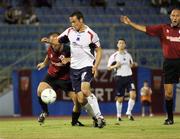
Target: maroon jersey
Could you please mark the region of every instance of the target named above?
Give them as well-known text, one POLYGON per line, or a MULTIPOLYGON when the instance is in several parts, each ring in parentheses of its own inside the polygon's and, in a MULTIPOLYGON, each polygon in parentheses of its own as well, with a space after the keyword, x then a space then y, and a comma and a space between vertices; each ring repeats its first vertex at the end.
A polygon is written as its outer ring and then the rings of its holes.
POLYGON ((154 36, 158 36, 160 39, 161 45, 163 52, 163 54, 164 58, 169 59, 179 59, 180 57, 180 28, 178 27, 171 27, 171 25, 169 24, 161 24, 159 25, 147 26, 146 29, 147 34, 154 36))
POLYGON ((70 57, 70 50, 69 46, 64 46, 63 50, 60 52, 55 52, 51 46, 49 47, 47 52, 50 63, 48 69, 48 74, 59 79, 64 80, 69 80, 70 78, 69 71, 70 73, 70 63, 66 64, 65 65, 61 63, 61 58, 64 57, 70 57))

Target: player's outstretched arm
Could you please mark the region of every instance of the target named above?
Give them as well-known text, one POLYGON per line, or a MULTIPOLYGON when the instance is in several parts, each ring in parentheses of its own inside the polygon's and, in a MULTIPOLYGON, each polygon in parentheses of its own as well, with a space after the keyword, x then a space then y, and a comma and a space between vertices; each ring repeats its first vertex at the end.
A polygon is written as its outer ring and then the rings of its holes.
POLYGON ((39 63, 37 66, 38 70, 40 70, 47 66, 49 62, 49 61, 47 54, 43 62, 39 63))
POLYGON ((121 16, 120 19, 121 22, 134 28, 137 30, 144 32, 146 32, 146 26, 137 24, 133 22, 126 16, 121 16))
POLYGON ((56 37, 51 38, 53 39, 46 38, 48 37, 45 37, 41 38, 40 42, 43 43, 47 43, 53 45, 58 45, 59 43, 58 38, 56 37))
POLYGON ((49 38, 45 37, 44 37, 40 39, 40 42, 45 43, 49 43, 49 38))

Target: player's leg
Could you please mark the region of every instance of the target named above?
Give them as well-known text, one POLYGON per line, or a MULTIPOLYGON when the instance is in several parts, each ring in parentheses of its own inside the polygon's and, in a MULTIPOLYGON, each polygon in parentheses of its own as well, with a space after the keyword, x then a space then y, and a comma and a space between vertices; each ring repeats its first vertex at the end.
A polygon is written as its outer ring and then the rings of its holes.
POLYGON ((122 114, 120 113, 122 113, 122 109, 123 97, 119 97, 119 95, 116 99, 116 103, 117 117, 117 121, 122 121, 122 117, 121 119, 122 114))
POLYGON ((83 94, 87 99, 88 103, 91 105, 96 118, 102 117, 102 115, 100 111, 98 102, 96 97, 92 92, 91 94, 91 90, 90 83, 88 82, 82 82, 81 85, 81 90, 83 94))
POLYGON ((145 115, 145 106, 142 101, 142 111, 141 109, 142 113, 141 115, 142 115, 143 118, 145 115))
POLYGON ((51 87, 48 83, 44 82, 40 82, 40 83, 37 90, 38 100, 39 103, 41 107, 42 111, 42 112, 39 117, 38 120, 39 123, 43 123, 45 119, 45 118, 48 114, 48 108, 47 104, 42 101, 41 96, 42 91, 47 88, 51 88, 51 87))
POLYGON ((149 107, 148 105, 149 111, 149 115, 150 117, 154 116, 152 112, 152 106, 150 101, 149 103, 149 107))
POLYGON ((129 91, 130 97, 130 98, 128 102, 128 106, 127 110, 126 115, 128 115, 129 120, 132 120, 133 122, 134 119, 132 115, 132 109, 133 109, 135 104, 136 94, 135 86, 131 78, 130 76, 128 80, 129 80, 127 87, 127 90, 131 90, 129 91))
POLYGON ((84 110, 85 108, 85 110, 88 114, 89 116, 94 117, 95 117, 95 115, 93 111, 92 107, 88 102, 86 98, 80 90, 77 94, 78 101, 82 107, 84 110))
POLYGON ((90 117, 92 117, 93 121, 93 125, 94 127, 98 127, 98 123, 96 122, 98 122, 94 112, 92 106, 87 100, 87 99, 81 91, 80 91, 77 93, 78 97, 78 101, 81 105, 83 109, 87 112, 90 117))
POLYGON ((71 67, 70 74, 71 79, 72 83, 72 86, 75 91, 77 94, 78 103, 85 109, 90 116, 94 116, 94 114, 90 105, 90 104, 88 105, 87 103, 87 99, 86 99, 81 91, 81 77, 82 75, 81 70, 77 69, 72 69, 71 67))
POLYGON ((165 94, 165 103, 167 115, 167 119, 166 119, 164 124, 169 125, 169 124, 173 124, 174 123, 173 114, 173 91, 174 85, 172 84, 164 84, 165 94))
POLYGON ((66 80, 62 80, 58 79, 60 80, 56 80, 55 85, 55 87, 60 89, 64 91, 71 99, 73 101, 74 107, 73 105, 72 118, 72 123, 71 121, 72 126, 78 125, 79 126, 85 126, 80 122, 78 121, 80 114, 81 108, 79 102, 78 104, 77 95, 73 90, 72 85, 72 83, 70 79, 66 80))
POLYGON ((68 95, 72 100, 74 104, 73 108, 72 117, 72 123, 71 121, 72 126, 77 126, 75 125, 80 126, 84 126, 84 124, 83 124, 78 120, 80 116, 81 112, 81 107, 79 103, 78 104, 77 95, 76 93, 71 91, 71 92, 68 93, 68 95))
POLYGON ((130 90, 130 97, 128 102, 128 106, 127 110, 126 115, 128 115, 129 120, 132 120, 133 122, 134 119, 132 115, 132 111, 134 107, 135 103, 136 93, 133 89, 131 92, 130 90))
POLYGON ((91 93, 90 82, 91 82, 93 78, 92 69, 91 67, 87 67, 89 68, 84 68, 79 70, 73 69, 71 69, 71 78, 73 86, 73 87, 77 93, 78 99, 78 101, 81 105, 93 119, 98 120, 99 120, 99 125, 98 125, 100 128, 104 126, 104 123, 102 123, 103 119, 103 118, 99 109, 99 106, 97 102, 97 99, 94 94, 91 93), (100 121, 101 119, 101 123, 100 121))
POLYGON ((125 94, 125 93, 124 78, 120 76, 116 76, 115 79, 115 86, 116 98, 116 102, 117 116, 117 121, 121 121, 122 119, 121 118, 122 106, 123 102, 123 98, 125 94))
POLYGON ((165 98, 165 105, 167 114, 167 118, 164 123, 166 125, 170 125, 174 123, 173 114, 173 92, 174 84, 179 82, 180 74, 180 61, 179 59, 175 60, 168 60, 166 59, 163 64, 164 78, 164 82, 165 98))
POLYGON ((83 96, 87 99, 88 105, 89 103, 92 109, 93 114, 94 113, 93 119, 95 120, 96 118, 98 126, 100 128, 101 128, 105 125, 104 118, 101 113, 98 102, 96 97, 92 92, 91 94, 91 90, 90 83, 88 82, 82 82, 81 85, 81 91, 83 94, 83 96))

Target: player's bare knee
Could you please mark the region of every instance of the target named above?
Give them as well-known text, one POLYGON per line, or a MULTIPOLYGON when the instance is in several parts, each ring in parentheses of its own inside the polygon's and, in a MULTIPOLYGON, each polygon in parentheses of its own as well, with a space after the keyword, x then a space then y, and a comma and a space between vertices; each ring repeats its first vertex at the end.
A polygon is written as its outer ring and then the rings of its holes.
POLYGON ((89 89, 83 88, 85 89, 81 89, 82 92, 85 97, 88 97, 91 93, 89 89))
POLYGON ((166 100, 168 100, 172 99, 173 95, 173 89, 174 85, 172 84, 165 84, 164 86, 165 92, 165 96, 166 100))
POLYGON ((37 95, 40 96, 41 96, 41 94, 43 90, 43 89, 40 84, 37 89, 37 95))
POLYGON ((171 91, 165 91, 165 99, 168 100, 172 99, 173 97, 173 92, 171 91))
POLYGON ((83 106, 87 103, 82 99, 78 99, 78 103, 82 106, 83 106))
POLYGON ((87 82, 83 82, 81 85, 81 91, 85 97, 88 97, 91 93, 90 84, 87 82))
POLYGON ((83 106, 86 102, 84 96, 82 92, 80 93, 78 93, 77 98, 78 103, 83 106))
POLYGON ((41 96, 42 91, 47 88, 51 88, 52 87, 48 84, 44 82, 40 82, 40 83, 37 90, 37 95, 40 96, 41 96))
POLYGON ((74 104, 77 103, 78 99, 77 101, 77 95, 73 92, 69 92, 68 95, 70 97, 74 104))
POLYGON ((117 101, 120 103, 124 102, 123 101, 123 97, 117 97, 116 100, 117 101))
POLYGON ((134 100, 136 99, 136 92, 134 90, 130 92, 130 98, 134 100))

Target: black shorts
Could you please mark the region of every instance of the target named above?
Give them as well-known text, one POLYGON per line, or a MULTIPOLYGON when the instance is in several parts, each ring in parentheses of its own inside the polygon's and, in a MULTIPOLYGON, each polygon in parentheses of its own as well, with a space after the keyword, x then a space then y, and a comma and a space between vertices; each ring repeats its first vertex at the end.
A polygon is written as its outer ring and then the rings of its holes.
POLYGON ((180 74, 180 59, 165 59, 163 65, 164 82, 165 84, 169 84, 178 83, 179 82, 180 74))
POLYGON ((142 105, 145 106, 151 106, 151 102, 146 100, 144 100, 143 102, 142 100, 142 105))
POLYGON ((115 77, 115 81, 116 91, 115 89, 116 93, 116 97, 117 96, 121 97, 125 95, 125 90, 126 88, 128 92, 133 91, 131 90, 135 90, 135 85, 134 84, 131 76, 121 77, 123 76, 117 76, 115 77))
POLYGON ((73 91, 72 86, 72 84, 71 80, 63 80, 53 77, 48 74, 47 74, 43 80, 41 81, 44 82, 45 82, 49 84, 54 90, 58 90, 59 89, 67 93, 70 93, 68 92, 73 91))
POLYGON ((81 91, 81 83, 83 82, 87 82, 91 83, 92 79, 93 81, 92 67, 84 67, 86 68, 78 69, 72 69, 71 67, 70 71, 70 75, 72 83, 73 89, 76 93, 81 91))

